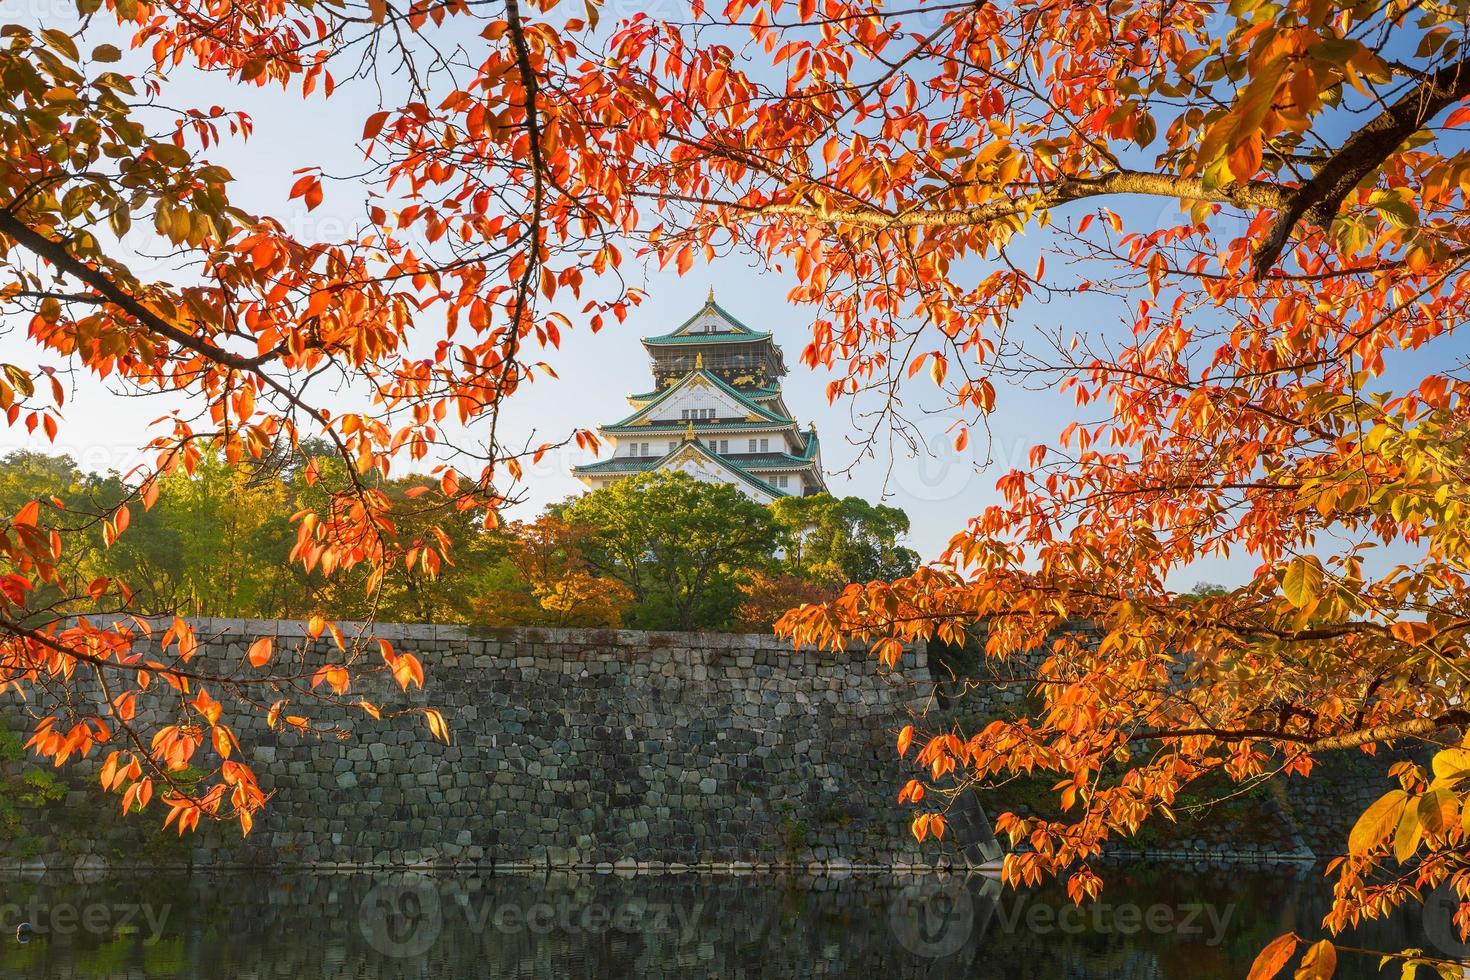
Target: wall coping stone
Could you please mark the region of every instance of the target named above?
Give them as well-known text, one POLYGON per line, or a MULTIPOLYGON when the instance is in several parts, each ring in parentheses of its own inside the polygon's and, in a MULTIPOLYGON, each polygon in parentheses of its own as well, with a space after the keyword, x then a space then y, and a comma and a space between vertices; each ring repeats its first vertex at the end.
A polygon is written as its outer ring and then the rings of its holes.
MULTIPOLYGON (((547 627, 533 626, 497 627, 466 624, 405 623, 332 620, 344 635, 392 639, 443 640, 491 640, 569 645, 599 645, 754 649, 804 652, 788 639, 765 633, 734 633, 710 631, 664 631, 571 627, 547 627)), ((234 618, 181 616, 202 636, 233 634, 305 637, 308 632, 308 620, 234 618)), ((170 616, 141 616, 136 619, 164 627, 173 620, 170 616)), ((847 644, 845 652, 868 654, 867 645, 857 641, 847 644)), ((922 640, 903 645, 906 652, 924 651, 927 646, 922 640)), ((804 651, 830 654, 832 650, 807 647, 804 651)), ((131 617, 114 620, 116 624, 132 624, 131 617)))

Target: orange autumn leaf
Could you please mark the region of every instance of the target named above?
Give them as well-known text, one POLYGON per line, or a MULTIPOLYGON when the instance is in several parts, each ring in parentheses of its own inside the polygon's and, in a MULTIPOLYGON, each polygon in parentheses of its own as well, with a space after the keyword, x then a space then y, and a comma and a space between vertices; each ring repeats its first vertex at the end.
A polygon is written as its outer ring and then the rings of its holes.
MULTIPOLYGON (((596 8, 446 3, 404 18, 378 0, 361 16, 319 3, 305 19, 275 0, 211 4, 207 31, 187 5, 127 0, 47 31, 13 24, 0 57, 8 166, 0 170, 0 296, 28 365, 66 363, 67 373, 0 364, 0 415, 18 438, 57 440, 67 387, 116 385, 162 395, 181 409, 140 439, 148 458, 129 486, 150 511, 170 473, 193 478, 212 458, 239 472, 314 438, 331 450, 302 473, 314 503, 295 516, 287 560, 310 577, 358 576, 370 600, 392 582, 446 576, 457 547, 426 507, 388 499, 382 483, 449 457, 474 461, 452 487, 456 503, 495 513, 529 475, 495 426, 526 387, 552 377, 538 359, 630 317, 646 298, 628 276, 629 256, 694 276, 735 241, 764 270, 776 270, 808 328, 801 364, 826 376, 832 400, 876 399, 891 423, 941 417, 954 438, 924 446, 955 472, 991 461, 953 511, 954 533, 940 560, 896 581, 864 581, 782 618, 782 633, 824 650, 864 642, 885 671, 902 671, 904 644, 983 642, 984 663, 1029 692, 1023 714, 948 732, 920 757, 929 779, 1049 774, 1065 818, 1041 825, 1009 813, 997 820, 1033 845, 1014 865, 1029 883, 1060 875, 1091 889, 1078 861, 1136 833, 1202 784, 1309 775, 1318 755, 1416 739, 1456 741, 1469 689, 1453 664, 1466 643, 1465 431, 1470 386, 1460 349, 1470 309, 1464 140, 1470 91, 1455 5, 1356 7, 1329 4, 1194 6, 943 4, 920 31, 904 6, 744 0, 592 26, 596 8), (197 71, 217 74, 226 93, 270 86, 300 126, 346 111, 364 156, 357 173, 328 174, 312 159, 262 198, 207 161, 254 125, 240 105, 201 105, 197 71), (437 32, 467 31, 489 43, 455 83, 405 70, 401 55, 437 32), (193 276, 171 276, 115 246, 141 225, 193 276), (1036 395, 1059 401, 1036 451, 1009 459, 1008 419, 1046 426, 1036 395), (121 78, 147 78, 148 99, 125 98, 83 51, 126 51, 121 78), (1180 593, 1180 576, 1217 562, 1239 573, 1224 589, 1180 593), (319 221, 326 189, 364 228, 319 221), (370 83, 371 112, 336 92, 370 83), (179 121, 160 135, 157 105, 179 121), (1385 572, 1366 544, 1396 556, 1385 572)), ((203 738, 137 719, 188 717, 199 689, 226 690, 197 660, 193 635, 161 626, 163 656, 103 623, 76 623, 35 600, 71 588, 74 553, 30 503, 7 526, 0 600, 15 627, 4 635, 25 695, 115 663, 163 713, 97 710, 117 731, 54 721, 34 731, 33 748, 60 765, 133 734, 173 765, 203 738)), ((1397 856, 1430 864, 1454 858, 1452 809, 1465 813, 1466 782, 1447 770, 1391 815, 1375 813, 1339 865, 1329 930, 1389 911, 1413 890, 1380 888, 1377 874, 1397 856)), ((540 568, 537 615, 616 619, 627 598, 555 548, 541 562, 532 532, 515 560, 540 568)), ((205 816, 251 823, 257 797, 208 801, 219 777, 170 811, 181 829, 205 816)), ((265 705, 285 666, 268 658, 248 680, 265 705)), ((128 810, 153 798, 141 772, 116 784, 128 810)), ((101 539, 126 543, 130 509, 102 518, 101 539)), ((388 661, 398 684, 421 683, 411 660, 388 661)), ((336 697, 337 673, 300 700, 336 697)), ((579 429, 556 436, 595 450, 595 436, 579 429)), ((136 609, 123 580, 105 594, 136 609)))
POLYGON ((1273 980, 1292 957, 1300 941, 1294 934, 1286 934, 1275 939, 1260 951, 1253 963, 1246 980, 1273 980))
POLYGON ((441 713, 434 709, 424 709, 423 713, 427 724, 433 737, 442 741, 447 744, 451 741, 447 724, 441 713))
POLYGON ((273 639, 269 637, 259 637, 250 644, 247 653, 247 659, 251 666, 257 668, 263 667, 270 661, 273 654, 273 639))

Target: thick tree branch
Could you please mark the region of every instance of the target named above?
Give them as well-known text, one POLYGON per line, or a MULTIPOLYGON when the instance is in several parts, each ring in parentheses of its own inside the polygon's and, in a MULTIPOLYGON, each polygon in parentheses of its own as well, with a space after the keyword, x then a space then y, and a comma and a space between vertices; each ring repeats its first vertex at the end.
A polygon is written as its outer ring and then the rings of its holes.
POLYGON ((1427 122, 1443 110, 1470 95, 1470 58, 1423 75, 1420 83, 1351 136, 1294 195, 1273 224, 1271 231, 1253 256, 1252 267, 1254 278, 1261 278, 1275 265, 1298 222, 1304 219, 1324 229, 1335 219, 1346 197, 1427 122))
POLYGON ((824 208, 788 203, 777 203, 755 206, 723 204, 767 216, 788 216, 881 229, 924 227, 950 227, 983 224, 1011 216, 1031 213, 1079 200, 1101 196, 1135 194, 1231 204, 1243 208, 1281 208, 1291 200, 1291 190, 1270 182, 1255 182, 1219 188, 1208 187, 1202 179, 1124 169, 1097 177, 1067 177, 1019 196, 990 201, 965 208, 939 209, 917 207, 893 213, 872 207, 824 208))
POLYGON ((74 257, 61 243, 55 242, 33 229, 9 210, 0 209, 0 233, 10 237, 27 250, 44 259, 59 270, 83 282, 106 300, 126 312, 141 324, 182 347, 195 352, 222 366, 244 371, 258 372, 259 361, 233 354, 203 340, 161 318, 120 287, 108 276, 74 257))
POLYGON ((1331 736, 1315 736, 1272 728, 1234 729, 1210 726, 1170 729, 1165 728, 1138 730, 1129 737, 1134 740, 1147 740, 1207 736, 1227 742, 1255 740, 1278 741, 1300 744, 1315 752, 1352 748, 1400 738, 1424 737, 1440 731, 1470 724, 1470 711, 1452 710, 1431 718, 1419 718, 1390 723, 1331 736))

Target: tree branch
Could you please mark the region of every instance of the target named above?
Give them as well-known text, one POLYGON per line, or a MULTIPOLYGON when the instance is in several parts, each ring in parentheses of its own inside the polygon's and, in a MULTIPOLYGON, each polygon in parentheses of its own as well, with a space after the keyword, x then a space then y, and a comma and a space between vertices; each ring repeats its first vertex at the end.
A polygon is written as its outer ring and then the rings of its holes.
POLYGON ((895 213, 872 207, 833 209, 795 204, 731 205, 760 215, 811 218, 838 224, 849 224, 881 229, 924 227, 953 227, 979 224, 1097 196, 1134 194, 1226 203, 1245 208, 1282 209, 1291 199, 1291 190, 1273 183, 1258 181, 1218 188, 1207 187, 1202 179, 1125 169, 1096 177, 1065 177, 1027 194, 956 209, 934 209, 916 208, 895 213))
POLYGON ((1345 198, 1420 128, 1441 111, 1470 95, 1470 58, 1423 75, 1420 83, 1347 139, 1306 184, 1300 187, 1275 221, 1268 236, 1252 258, 1253 277, 1262 278, 1278 260, 1297 223, 1304 218, 1317 227, 1325 228, 1335 219, 1345 198))

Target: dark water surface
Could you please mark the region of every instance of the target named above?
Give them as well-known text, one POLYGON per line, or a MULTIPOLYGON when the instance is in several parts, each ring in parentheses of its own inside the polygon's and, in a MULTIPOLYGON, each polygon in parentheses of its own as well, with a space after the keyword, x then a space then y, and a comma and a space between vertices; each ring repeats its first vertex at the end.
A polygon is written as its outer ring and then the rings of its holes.
MULTIPOLYGON (((775 977, 1169 978, 1243 977, 1259 947, 1287 929, 1315 937, 1330 892, 1319 870, 1193 872, 1166 867, 1111 868, 1100 902, 1076 909, 1057 888, 999 892, 979 878, 863 876, 833 879, 768 876, 588 875, 443 877, 343 875, 111 875, 90 883, 64 878, 0 880, 0 978, 184 978, 209 980, 346 978, 775 977), (21 920, 33 923, 25 943, 15 932, 21 920)), ((1374 948, 1434 947, 1416 911, 1356 932, 1352 944, 1374 948)), ((1340 977, 1378 977, 1376 957, 1346 959, 1340 977)))

